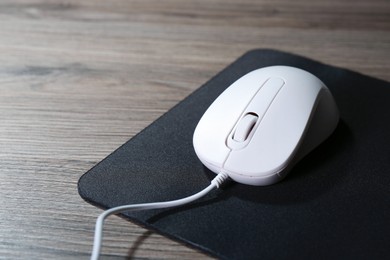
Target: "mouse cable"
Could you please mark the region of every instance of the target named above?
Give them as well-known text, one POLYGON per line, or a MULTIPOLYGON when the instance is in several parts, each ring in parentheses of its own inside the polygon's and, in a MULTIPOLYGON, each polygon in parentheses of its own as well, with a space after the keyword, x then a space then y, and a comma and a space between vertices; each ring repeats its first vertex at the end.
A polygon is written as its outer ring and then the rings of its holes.
POLYGON ((193 195, 180 199, 170 201, 150 203, 136 204, 125 205, 112 208, 105 211, 98 217, 96 222, 95 229, 94 242, 92 251, 91 260, 97 260, 99 257, 101 249, 103 227, 104 221, 109 215, 125 212, 147 210, 154 209, 175 207, 187 204, 200 198, 204 196, 212 190, 212 189, 221 187, 219 186, 228 179, 228 174, 224 172, 220 172, 211 182, 210 185, 201 191, 193 195))

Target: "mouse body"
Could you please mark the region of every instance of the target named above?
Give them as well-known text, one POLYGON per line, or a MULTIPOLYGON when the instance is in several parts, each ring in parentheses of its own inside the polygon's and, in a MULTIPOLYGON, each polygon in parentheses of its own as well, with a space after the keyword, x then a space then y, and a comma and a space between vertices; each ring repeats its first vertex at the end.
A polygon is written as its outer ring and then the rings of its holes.
POLYGON ((293 166, 297 162, 327 138, 336 128, 339 118, 337 106, 330 92, 322 81, 310 73, 297 68, 285 66, 272 66, 255 70, 241 77, 226 89, 210 106, 199 121, 193 136, 193 143, 195 151, 202 163, 213 172, 218 173, 222 171, 228 174, 230 178, 240 183, 259 186, 272 184, 283 179, 293 166))

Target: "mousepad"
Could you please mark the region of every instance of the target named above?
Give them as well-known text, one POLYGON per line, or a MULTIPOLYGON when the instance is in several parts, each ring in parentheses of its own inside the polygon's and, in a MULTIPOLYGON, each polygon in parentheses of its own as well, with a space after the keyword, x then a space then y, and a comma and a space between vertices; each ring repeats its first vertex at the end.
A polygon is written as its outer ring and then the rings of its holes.
POLYGON ((236 80, 252 70, 271 65, 289 65, 307 70, 321 79, 332 92, 339 107, 341 120, 332 136, 298 163, 283 181, 270 186, 256 187, 230 182, 221 189, 215 190, 196 202, 178 208, 153 210, 122 214, 133 222, 222 259, 341 258, 370 259, 379 258, 384 259, 390 255, 390 83, 348 70, 331 66, 299 56, 277 51, 258 49, 245 54, 95 166, 80 178, 78 186, 80 196, 92 204, 104 209, 120 205, 171 200, 189 196, 205 188, 215 175, 203 166, 196 156, 192 144, 192 135, 197 124, 204 112, 220 93, 236 80))

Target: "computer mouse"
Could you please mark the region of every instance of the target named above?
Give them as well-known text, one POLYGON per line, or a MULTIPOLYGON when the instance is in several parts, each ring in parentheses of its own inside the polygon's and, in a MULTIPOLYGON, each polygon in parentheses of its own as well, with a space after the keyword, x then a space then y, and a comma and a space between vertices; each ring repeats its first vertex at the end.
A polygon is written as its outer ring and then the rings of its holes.
POLYGON ((195 152, 201 161, 207 168, 216 173, 225 172, 235 181, 244 184, 260 186, 268 185, 281 181, 296 163, 331 135, 339 122, 339 112, 332 94, 321 80, 309 72, 297 68, 286 66, 272 66, 255 70, 241 77, 227 88, 210 106, 201 118, 195 129, 193 137, 193 144, 195 152))

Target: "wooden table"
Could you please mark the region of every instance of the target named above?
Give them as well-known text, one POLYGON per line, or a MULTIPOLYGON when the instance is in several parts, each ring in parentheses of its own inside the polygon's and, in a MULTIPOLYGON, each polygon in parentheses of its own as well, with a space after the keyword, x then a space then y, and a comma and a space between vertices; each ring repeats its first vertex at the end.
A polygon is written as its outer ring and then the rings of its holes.
MULTIPOLYGON (((390 3, 386 0, 370 0, 292 1, 286 0, 240 1, 212 0, 184 1, 178 0, 96 1, 2 0, 0 7, 0 259, 61 259, 88 258, 90 253, 95 219, 101 211, 82 200, 77 193, 77 181, 82 174, 181 100, 246 51, 255 48, 272 48, 306 56, 329 64, 346 68, 389 81, 390 55, 390 3)), ((116 217, 111 217, 106 225, 103 253, 109 259, 124 258, 172 258, 189 259, 208 258, 201 253, 116 217)))

